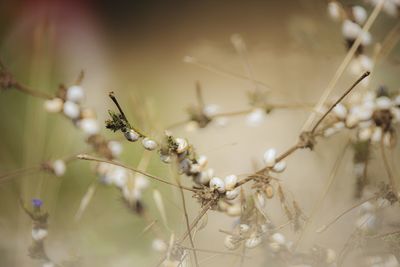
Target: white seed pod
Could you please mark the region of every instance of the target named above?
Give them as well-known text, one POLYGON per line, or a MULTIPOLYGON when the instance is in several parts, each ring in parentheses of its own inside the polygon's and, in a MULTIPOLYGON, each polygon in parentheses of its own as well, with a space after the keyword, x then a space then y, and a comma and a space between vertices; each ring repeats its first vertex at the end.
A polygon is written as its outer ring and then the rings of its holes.
POLYGON ((336 252, 332 249, 328 248, 326 251, 326 263, 331 264, 333 264, 335 262, 337 257, 336 256, 336 252))
POLYGON ((330 128, 326 128, 323 133, 324 137, 329 137, 337 133, 337 130, 335 128, 329 127, 330 128))
POLYGON ((270 148, 272 149, 268 149, 264 154, 264 161, 267 167, 273 167, 275 165, 276 161, 277 152, 276 151, 274 148, 270 148))
POLYGON ((187 151, 187 150, 189 146, 187 140, 183 138, 175 138, 175 142, 176 142, 178 146, 176 150, 176 152, 180 154, 186 151, 187 151))
POLYGON ((78 85, 74 85, 74 86, 69 87, 66 92, 66 99, 69 101, 76 102, 74 103, 79 103, 83 101, 85 96, 84 91, 82 87, 78 85))
POLYGON ((240 216, 241 214, 241 208, 240 204, 236 203, 237 204, 232 205, 227 208, 227 213, 228 215, 233 217, 240 216))
POLYGON ((88 136, 91 136, 97 134, 99 131, 99 125, 97 120, 92 118, 86 118, 78 121, 78 125, 81 130, 88 136))
POLYGON ((377 108, 382 109, 390 109, 392 105, 392 103, 391 99, 385 96, 381 96, 376 99, 376 104, 377 108))
POLYGON ((262 240, 261 237, 257 236, 253 236, 255 237, 251 237, 248 239, 246 239, 245 244, 246 248, 254 248, 260 244, 262 240))
POLYGON ((264 121, 266 117, 266 113, 263 109, 259 108, 255 108, 251 113, 247 115, 246 119, 247 125, 252 126, 252 127, 259 126, 264 121))
POLYGON ((343 22, 342 27, 342 32, 343 36, 347 39, 354 40, 357 38, 361 31, 361 27, 357 24, 353 22, 350 20, 347 19, 343 22))
POLYGON ((214 175, 214 170, 211 168, 205 171, 201 172, 196 178, 196 183, 197 181, 200 185, 201 184, 205 185, 209 183, 211 179, 214 175))
POLYGON ((238 179, 236 175, 229 175, 224 178, 225 188, 227 190, 232 190, 234 189, 238 179))
POLYGON ((38 241, 40 241, 46 238, 48 234, 48 231, 46 229, 38 228, 33 228, 32 231, 32 236, 33 240, 38 241))
POLYGON ((210 181, 210 188, 211 188, 218 191, 218 192, 223 193, 225 192, 225 186, 224 182, 221 178, 217 177, 213 177, 210 181))
POLYGON ((151 150, 155 150, 156 149, 158 145, 157 144, 154 140, 151 139, 146 137, 142 140, 142 144, 144 148, 151 151, 151 150))
POLYGON ((280 173, 284 171, 285 170, 287 165, 285 161, 281 161, 277 163, 276 163, 273 168, 272 170, 277 173, 280 173))
POLYGON ((226 199, 231 200, 232 200, 239 196, 240 192, 239 188, 237 188, 232 190, 226 191, 225 195, 226 199))
POLYGON ((224 245, 227 249, 232 250, 236 249, 240 244, 237 239, 233 236, 231 235, 227 235, 224 240, 224 245))
POLYGON ((66 169, 66 165, 64 161, 62 160, 54 160, 52 164, 52 169, 55 175, 59 177, 65 174, 66 169))
POLYGON ((80 109, 79 105, 75 103, 70 101, 66 101, 63 106, 63 112, 65 115, 71 119, 77 119, 80 115, 80 109))
POLYGON ((113 157, 117 157, 120 156, 123 150, 123 147, 121 143, 117 141, 109 141, 107 144, 108 149, 110 150, 113 157))
POLYGON ((367 14, 366 10, 362 7, 358 5, 352 7, 352 11, 354 18, 357 23, 361 25, 365 22, 367 18, 367 14))
POLYGON ((355 114, 351 113, 351 115, 350 113, 348 117, 347 115, 346 121, 345 124, 346 122, 346 127, 351 128, 355 126, 359 121, 359 117, 355 114))
POLYGON ((383 133, 383 131, 381 127, 375 127, 375 129, 374 129, 372 134, 371 139, 372 142, 377 143, 381 141, 383 133))
POLYGON ((340 21, 341 17, 341 7, 338 2, 334 1, 330 1, 328 4, 328 14, 331 18, 332 20, 336 21, 340 21))
POLYGON ((358 138, 362 141, 366 141, 370 139, 372 135, 372 130, 369 126, 368 128, 363 128, 359 130, 358 134, 358 138))
POLYGON ((278 232, 276 233, 275 233, 271 236, 271 240, 279 244, 280 245, 284 245, 286 243, 286 239, 285 239, 284 235, 278 232))
POLYGON ((242 233, 247 233, 249 231, 250 227, 248 224, 240 224, 239 227, 239 232, 242 233))
POLYGON ((334 107, 332 111, 333 111, 336 116, 337 117, 341 119, 342 119, 346 118, 347 114, 347 108, 342 104, 340 103, 338 104, 334 107))
POLYGON ((168 247, 166 243, 161 239, 160 239, 157 238, 152 241, 152 249, 157 252, 164 252, 166 251, 168 247))
POLYGON ((147 188, 149 186, 149 182, 148 178, 142 175, 137 175, 136 177, 135 175, 134 186, 135 188, 139 190, 143 190, 147 188))
POLYGON ((127 130, 129 131, 124 132, 124 135, 127 140, 133 142, 137 141, 140 137, 139 132, 138 134, 135 130, 131 129, 127 130))
POLYGON ((53 113, 57 113, 62 111, 63 107, 63 100, 59 98, 52 98, 54 99, 46 100, 44 103, 44 107, 47 112, 53 113))

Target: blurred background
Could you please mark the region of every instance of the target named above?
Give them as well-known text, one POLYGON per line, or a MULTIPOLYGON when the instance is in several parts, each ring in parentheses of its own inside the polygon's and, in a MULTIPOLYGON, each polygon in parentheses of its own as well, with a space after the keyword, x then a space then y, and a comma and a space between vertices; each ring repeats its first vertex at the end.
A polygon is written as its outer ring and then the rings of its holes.
MULTIPOLYGON (((245 40, 254 77, 271 87, 270 98, 273 103, 316 103, 346 53, 340 25, 329 20, 326 10, 327 2, 318 0, 264 1, 65 1, 1 0, 0 4, 0 56, 19 80, 43 92, 54 93, 60 83, 71 84, 83 69, 86 75, 82 85, 87 95, 85 105, 94 108, 101 123, 107 118, 107 110, 113 107, 107 92, 114 90, 128 116, 133 119, 145 114, 146 120, 138 122, 141 129, 159 130, 187 118, 186 108, 195 102, 195 81, 201 82, 205 101, 210 104, 217 104, 222 112, 248 108, 246 92, 251 86, 251 82, 214 73, 184 62, 184 56, 190 56, 234 73, 246 75, 240 59, 229 38, 238 32, 245 40)), ((60 178, 40 172, 15 178, 0 185, 0 266, 40 266, 28 257, 27 249, 31 241, 31 221, 17 203, 20 196, 29 204, 31 198, 42 198, 50 215, 49 238, 46 243, 50 255, 60 261, 79 258, 83 266, 153 266, 162 256, 151 250, 152 233, 141 234, 147 223, 124 208, 115 188, 99 186, 86 212, 77 224, 73 219, 85 191, 96 178, 89 162, 74 161, 68 168, 66 175, 60 178)), ((36 165, 43 161, 71 155, 88 149, 82 134, 67 120, 43 110, 43 101, 10 89, 0 94, 0 169, 1 173, 36 165)), ((260 167, 264 151, 272 146, 281 152, 294 142, 310 110, 302 110, 276 110, 258 127, 247 126, 245 117, 230 118, 225 126, 215 126, 193 132, 186 131, 184 126, 172 129, 174 134, 188 138, 201 153, 209 156, 209 163, 220 176, 236 173, 250 173, 255 163, 260 167)), ((346 143, 346 134, 341 134, 320 143, 315 152, 300 151, 288 160, 289 169, 280 177, 295 196, 306 214, 310 212, 327 180, 335 160, 346 143)), ((318 215, 315 227, 351 205, 354 182, 351 164, 351 153, 346 153, 344 162, 326 202, 318 215)), ((212 211, 208 217, 208 225, 197 237, 196 245, 200 248, 223 250, 224 235, 217 229, 230 229, 233 219, 212 211)), ((339 250, 353 229, 351 215, 323 235, 307 234, 304 243, 304 250, 308 249, 307 245, 315 242, 339 250)), ((169 227, 178 234, 185 230, 183 216, 178 191, 152 181, 151 187, 162 191, 168 215, 169 227)), ((376 68, 370 88, 385 84, 394 90, 399 85, 399 49, 376 68)), ((144 150, 138 145, 124 143, 124 150, 121 160, 131 166, 137 166, 144 150)), ((222 264, 239 264, 239 257, 201 254, 200 259, 204 266, 218 266, 222 264)), ((382 15, 371 30, 375 41, 381 40, 396 21, 382 15)), ((250 251, 245 266, 265 266, 262 248, 250 251)), ((151 161, 148 171, 162 177, 168 171, 155 156, 151 161)), ((270 203, 267 210, 280 223, 286 222, 278 203, 270 203)), ((336 87, 336 96, 356 78, 346 73, 336 87)), ((187 194, 190 218, 194 218, 199 210, 199 204, 187 194)), ((146 204, 155 217, 159 217, 149 190, 144 197, 146 204)), ((103 128, 101 132, 111 138, 121 137, 103 128)), ((344 1, 349 4, 362 1, 344 1)), ((376 169, 382 167, 378 161, 376 169)))

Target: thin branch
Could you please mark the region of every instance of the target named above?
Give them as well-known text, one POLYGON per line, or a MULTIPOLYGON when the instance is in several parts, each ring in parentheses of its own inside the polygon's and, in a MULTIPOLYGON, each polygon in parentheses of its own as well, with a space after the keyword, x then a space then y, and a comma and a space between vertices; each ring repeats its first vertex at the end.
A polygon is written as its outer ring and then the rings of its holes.
POLYGON ((134 172, 139 173, 153 179, 158 181, 175 187, 184 189, 193 192, 197 192, 197 190, 195 189, 183 186, 179 186, 173 183, 171 183, 158 177, 140 170, 130 167, 118 162, 99 158, 93 157, 89 155, 83 154, 77 156, 78 159, 86 160, 91 161, 107 163, 112 165, 119 166, 134 172))

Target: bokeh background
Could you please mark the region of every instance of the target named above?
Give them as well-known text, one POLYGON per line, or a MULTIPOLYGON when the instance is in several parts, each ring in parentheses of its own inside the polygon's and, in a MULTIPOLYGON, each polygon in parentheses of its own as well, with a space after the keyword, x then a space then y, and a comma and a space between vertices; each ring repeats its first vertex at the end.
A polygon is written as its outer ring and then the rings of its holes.
MULTIPOLYGON (((141 128, 160 130, 173 123, 187 118, 186 108, 195 101, 195 81, 200 81, 206 102, 219 105, 222 112, 247 108, 246 92, 251 86, 250 82, 216 74, 183 62, 183 58, 188 55, 233 72, 245 75, 241 61, 230 41, 232 34, 239 33, 246 41, 249 61, 254 71, 254 76, 271 87, 270 100, 277 103, 316 102, 346 53, 339 24, 330 21, 326 13, 326 2, 318 0, 258 1, 62 1, 1 0, 0 5, 0 56, 21 81, 45 92, 55 92, 60 83, 71 84, 82 69, 87 73, 83 83, 87 96, 85 105, 95 108, 100 121, 104 121, 112 104, 106 94, 111 90, 115 91, 130 118, 137 121, 141 128)), ((152 234, 141 234, 146 225, 142 219, 129 213, 122 205, 117 189, 99 186, 93 199, 80 222, 74 222, 74 215, 89 185, 96 179, 88 162, 75 161, 62 179, 43 173, 15 178, 0 185, 0 266, 34 266, 38 263, 29 258, 27 250, 31 237, 31 222, 18 205, 19 196, 28 201, 34 197, 42 198, 50 215, 50 232, 46 247, 54 259, 63 260, 80 258, 83 266, 153 266, 161 256, 151 250, 152 234)), ((7 91, 0 94, 0 169, 2 173, 83 151, 86 147, 83 137, 67 120, 43 110, 43 102, 15 91, 7 91)), ((224 128, 216 126, 189 133, 182 126, 173 130, 174 134, 186 137, 203 153, 209 156, 209 164, 222 176, 234 173, 250 173, 254 162, 261 165, 263 152, 271 146, 281 151, 293 144, 310 110, 282 110, 271 113, 260 127, 249 127, 243 117, 232 118, 224 128)), ((342 134, 320 143, 315 152, 300 151, 288 160, 289 168, 281 178, 293 193, 306 213, 310 212, 327 180, 334 162, 345 144, 346 134, 342 134)), ((353 228, 355 212, 323 235, 316 235, 313 230, 353 203, 352 194, 354 183, 351 165, 351 153, 346 153, 344 162, 315 224, 306 236, 302 249, 314 242, 340 250, 353 228)), ((200 248, 223 250, 223 235, 217 229, 230 229, 233 219, 211 211, 208 217, 208 225, 197 237, 196 245, 200 248)), ((184 232, 183 216, 178 191, 153 182, 151 186, 163 192, 170 228, 177 234, 184 232)), ((399 48, 376 68, 370 87, 385 84, 394 90, 399 84, 399 48)), ((201 254, 200 258, 205 267, 239 263, 239 257, 201 254)), ((143 154, 142 147, 124 143, 123 162, 135 167, 143 154)), ((372 29, 373 38, 380 41, 396 21, 381 15, 372 29)), ((250 252, 251 258, 246 260, 246 266, 265 266, 261 247, 250 252)), ((286 222, 277 202, 267 203, 267 210, 280 223, 286 222)), ((149 172, 162 176, 169 172, 155 157, 149 167, 149 172)), ((356 78, 345 73, 334 92, 339 93, 356 78)), ((199 205, 187 195, 190 219, 196 215, 199 205)), ((148 208, 159 218, 149 189, 145 196, 148 208)), ((103 133, 111 138, 118 137, 104 129, 103 133)), ((372 172, 382 167, 378 161, 372 172)), ((344 1, 350 4, 362 1, 344 1)))

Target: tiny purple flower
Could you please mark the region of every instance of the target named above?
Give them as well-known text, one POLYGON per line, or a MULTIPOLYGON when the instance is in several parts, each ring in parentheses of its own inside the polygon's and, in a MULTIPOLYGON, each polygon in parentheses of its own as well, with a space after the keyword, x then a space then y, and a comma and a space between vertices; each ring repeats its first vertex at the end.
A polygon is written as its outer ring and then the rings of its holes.
POLYGON ((40 208, 42 206, 43 202, 41 199, 32 199, 32 205, 37 208, 40 208))

